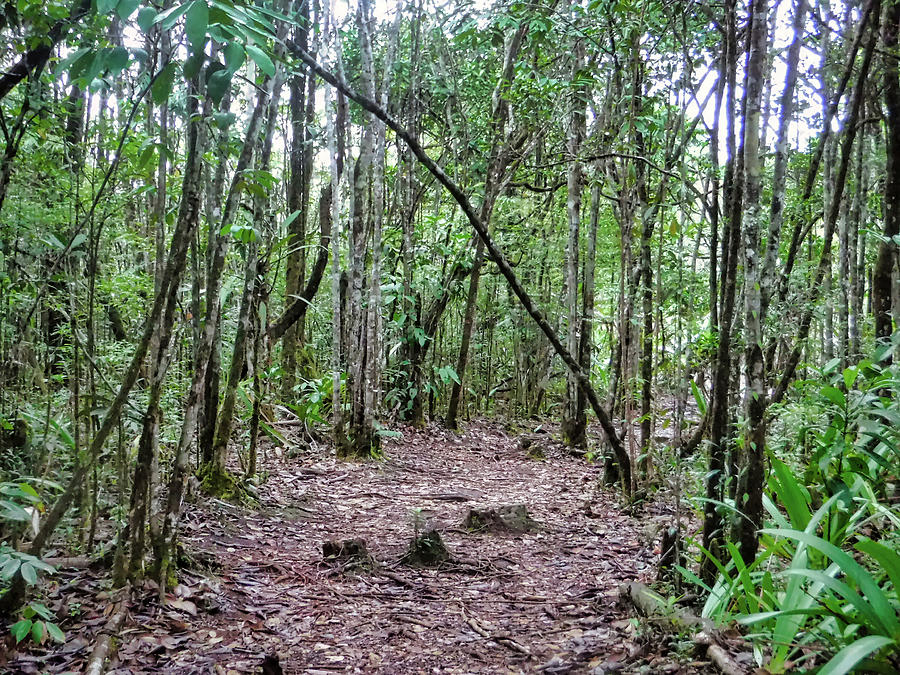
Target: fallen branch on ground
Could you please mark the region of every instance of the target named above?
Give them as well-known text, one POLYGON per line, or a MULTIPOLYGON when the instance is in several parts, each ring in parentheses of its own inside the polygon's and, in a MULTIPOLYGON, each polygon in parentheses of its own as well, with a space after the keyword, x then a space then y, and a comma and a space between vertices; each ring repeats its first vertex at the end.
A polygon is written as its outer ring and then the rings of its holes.
POLYGON ((104 665, 112 649, 112 640, 119 635, 127 613, 128 601, 130 594, 130 585, 123 590, 122 598, 114 608, 107 622, 101 630, 84 671, 84 675, 102 675, 105 671, 104 665))
POLYGON ((492 633, 483 627, 476 619, 463 615, 466 622, 476 633, 485 638, 493 641, 511 650, 527 656, 531 655, 530 650, 524 646, 507 636, 492 633))
POLYGON ((620 598, 631 602, 638 611, 645 616, 661 620, 660 622, 677 631, 690 632, 701 629, 692 639, 698 647, 705 647, 708 658, 726 675, 747 675, 750 671, 736 659, 724 648, 717 641, 715 625, 708 619, 698 617, 685 608, 674 606, 663 597, 641 582, 634 582, 620 587, 620 598))

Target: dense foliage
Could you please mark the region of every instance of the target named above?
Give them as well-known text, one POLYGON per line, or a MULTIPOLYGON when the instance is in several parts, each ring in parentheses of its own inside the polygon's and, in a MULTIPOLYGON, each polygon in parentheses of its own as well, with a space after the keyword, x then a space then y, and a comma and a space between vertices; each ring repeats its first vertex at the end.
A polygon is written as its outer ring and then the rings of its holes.
POLYGON ((274 421, 291 416, 311 441, 329 439, 341 456, 376 457, 398 421, 458 427, 474 416, 559 421, 563 440, 600 461, 631 505, 652 496, 677 502, 679 579, 703 591, 707 618, 740 623, 770 672, 818 666, 826 673, 900 669, 900 584, 898 474, 900 463, 900 332, 900 83, 897 46, 900 6, 895 1, 696 3, 594 0, 569 4, 370 3, 103 0, 39 3, 25 0, 0 8, 0 531, 0 576, 15 641, 64 638, 43 605, 26 597, 53 568, 40 559, 51 541, 75 551, 110 550, 116 584, 148 576, 171 586, 182 499, 193 474, 207 493, 241 500, 259 491, 258 443, 285 444, 274 421), (586 448, 588 410, 597 415, 608 444, 586 448))

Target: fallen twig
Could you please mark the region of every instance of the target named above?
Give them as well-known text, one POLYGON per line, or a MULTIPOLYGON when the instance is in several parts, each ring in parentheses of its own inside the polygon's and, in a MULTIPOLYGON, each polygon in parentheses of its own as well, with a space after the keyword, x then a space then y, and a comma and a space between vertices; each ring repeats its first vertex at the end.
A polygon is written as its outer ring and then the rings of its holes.
POLYGON ((106 623, 99 634, 84 671, 84 675, 103 675, 105 662, 110 654, 113 638, 117 637, 120 632, 127 613, 128 601, 130 594, 130 584, 123 591, 123 597, 116 605, 106 623))
POLYGON ((507 648, 527 656, 531 655, 530 650, 508 636, 492 633, 486 629, 475 619, 471 617, 467 617, 463 613, 463 617, 467 624, 478 634, 485 638, 495 642, 507 648))

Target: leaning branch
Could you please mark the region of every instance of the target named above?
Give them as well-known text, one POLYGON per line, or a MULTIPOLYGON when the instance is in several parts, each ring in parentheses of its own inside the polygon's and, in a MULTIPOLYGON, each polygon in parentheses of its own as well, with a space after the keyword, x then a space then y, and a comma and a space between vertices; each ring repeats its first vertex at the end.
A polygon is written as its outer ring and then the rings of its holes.
POLYGON ((414 137, 373 100, 354 91, 341 79, 322 67, 313 57, 294 43, 289 42, 288 46, 292 53, 323 79, 389 127, 404 141, 419 161, 448 191, 458 204, 523 307, 543 332, 554 349, 570 370, 583 391, 608 438, 616 458, 625 493, 631 494, 631 466, 629 457, 609 415, 600 403, 587 375, 581 368, 573 356, 564 346, 553 328, 517 278, 505 255, 498 247, 467 197, 460 188, 431 158, 414 137))
POLYGON ((68 18, 58 20, 50 29, 41 43, 25 52, 15 64, 0 77, 0 101, 20 83, 33 73, 40 71, 52 56, 54 49, 65 37, 73 26, 80 22, 89 12, 92 4, 90 0, 79 0, 73 8, 68 18))
POLYGON ((332 187, 331 183, 323 189, 320 198, 320 238, 318 254, 310 277, 302 293, 287 307, 282 315, 268 327, 266 333, 272 344, 280 339, 287 331, 293 325, 305 315, 320 285, 329 256, 329 246, 331 235, 331 217, 330 210, 332 187))

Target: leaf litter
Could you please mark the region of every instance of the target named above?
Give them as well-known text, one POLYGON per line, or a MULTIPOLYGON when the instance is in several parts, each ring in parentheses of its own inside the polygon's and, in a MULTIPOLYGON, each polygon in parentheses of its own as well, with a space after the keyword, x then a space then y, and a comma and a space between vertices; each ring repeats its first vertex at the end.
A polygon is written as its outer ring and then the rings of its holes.
MULTIPOLYGON (((678 637, 666 638, 629 618, 629 608, 618 605, 619 585, 635 580, 649 581, 655 576, 655 558, 640 519, 625 514, 615 493, 603 487, 601 467, 570 455, 548 436, 539 459, 496 423, 474 421, 459 435, 434 426, 421 430, 401 426, 402 437, 385 441, 385 458, 378 461, 346 462, 315 448, 290 459, 268 447, 267 476, 255 508, 202 499, 185 505, 181 540, 190 568, 179 570, 179 581, 160 605, 158 589, 147 582, 134 597, 108 673, 260 673, 264 658, 277 656, 285 673, 691 673, 708 672, 709 664, 676 651, 678 637), (525 531, 470 532, 463 523, 471 509, 494 509, 523 504, 537 525, 525 531), (436 567, 404 565, 403 560, 414 538, 431 529, 439 533, 451 557, 436 567), (322 557, 323 542, 362 540, 376 564, 361 568, 322 557)), ((67 638, 65 645, 46 645, 8 655, 12 673, 80 671, 111 606, 102 569, 62 572, 50 594, 67 638)))

